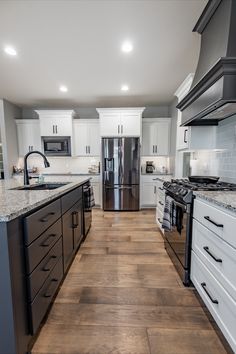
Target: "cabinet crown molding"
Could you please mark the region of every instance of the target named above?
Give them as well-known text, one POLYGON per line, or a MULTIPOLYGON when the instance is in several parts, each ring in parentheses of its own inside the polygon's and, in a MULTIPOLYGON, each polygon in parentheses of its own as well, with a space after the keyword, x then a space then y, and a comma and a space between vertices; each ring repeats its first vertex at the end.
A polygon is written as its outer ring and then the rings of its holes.
POLYGON ((34 110, 38 115, 42 117, 43 116, 55 116, 66 117, 64 116, 73 117, 71 116, 75 114, 75 111, 73 110, 34 110))
POLYGON ((134 112, 142 114, 144 110, 147 107, 121 107, 119 108, 96 108, 97 112, 100 114, 110 112, 122 113, 127 112, 134 112))

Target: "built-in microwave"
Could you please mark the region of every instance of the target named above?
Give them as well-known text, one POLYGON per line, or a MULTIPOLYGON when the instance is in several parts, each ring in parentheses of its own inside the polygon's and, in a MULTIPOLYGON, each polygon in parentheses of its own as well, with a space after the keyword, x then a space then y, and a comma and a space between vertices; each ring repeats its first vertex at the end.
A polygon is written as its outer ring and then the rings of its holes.
POLYGON ((44 153, 47 156, 71 156, 71 138, 68 136, 61 136, 59 137, 42 137, 44 153))

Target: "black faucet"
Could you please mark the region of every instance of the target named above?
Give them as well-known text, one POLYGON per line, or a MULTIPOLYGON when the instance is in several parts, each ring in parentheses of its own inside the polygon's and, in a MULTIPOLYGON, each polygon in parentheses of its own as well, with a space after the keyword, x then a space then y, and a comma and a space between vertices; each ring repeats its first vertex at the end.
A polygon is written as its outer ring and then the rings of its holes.
POLYGON ((45 155, 39 151, 31 151, 27 153, 24 157, 24 185, 28 185, 30 184, 29 182, 29 178, 27 166, 27 159, 29 155, 34 154, 38 154, 42 156, 44 160, 44 162, 45 168, 50 167, 50 164, 45 155))

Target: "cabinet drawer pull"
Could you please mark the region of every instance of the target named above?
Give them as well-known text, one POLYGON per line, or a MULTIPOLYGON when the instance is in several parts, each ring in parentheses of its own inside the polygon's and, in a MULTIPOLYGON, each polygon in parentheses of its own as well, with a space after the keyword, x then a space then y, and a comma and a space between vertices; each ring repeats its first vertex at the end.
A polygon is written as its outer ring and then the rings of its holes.
POLYGON ((184 143, 187 143, 187 138, 186 137, 188 130, 189 129, 185 129, 184 132, 184 143))
POLYGON ((207 295, 210 299, 212 303, 217 304, 219 303, 217 299, 214 299, 207 289, 206 287, 206 283, 204 282, 202 283, 201 284, 201 285, 203 289, 207 295))
POLYGON ((209 216, 204 216, 204 220, 205 219, 211 223, 218 227, 222 228, 225 226, 222 224, 220 224, 211 219, 209 216))
POLYGON ((51 288, 54 282, 58 282, 58 279, 54 278, 51 280, 51 282, 47 290, 44 295, 44 297, 49 298, 50 296, 51 298, 53 294, 54 293, 50 291, 51 288))
POLYGON ((73 228, 77 228, 79 223, 78 220, 78 212, 77 211, 73 211, 72 214, 72 226, 73 228))
POLYGON ((160 200, 159 203, 159 204, 163 206, 164 204, 164 202, 163 204, 160 200))
POLYGON ((158 220, 161 225, 163 222, 159 217, 158 220))
POLYGON ((51 256, 49 260, 43 268, 43 271, 47 272, 51 270, 51 265, 53 262, 51 261, 57 258, 57 257, 58 256, 54 255, 52 256, 51 256))
POLYGON ((46 217, 41 218, 40 221, 43 222, 48 222, 50 220, 50 216, 54 216, 55 214, 55 212, 51 212, 46 215, 44 216, 46 217))
POLYGON ((159 188, 159 190, 163 191, 165 189, 161 187, 157 187, 159 188))
POLYGON ((56 234, 50 234, 44 241, 41 245, 43 247, 49 247, 51 244, 51 242, 48 242, 49 240, 57 236, 56 234))
POLYGON ((202 248, 217 262, 222 263, 222 259, 218 258, 210 252, 209 248, 210 247, 206 246, 202 248))

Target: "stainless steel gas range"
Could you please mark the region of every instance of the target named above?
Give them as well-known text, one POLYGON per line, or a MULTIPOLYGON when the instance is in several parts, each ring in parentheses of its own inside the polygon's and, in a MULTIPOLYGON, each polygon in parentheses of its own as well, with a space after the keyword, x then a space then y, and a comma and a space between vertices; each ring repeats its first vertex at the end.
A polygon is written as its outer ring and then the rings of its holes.
POLYGON ((190 271, 192 232, 192 219, 194 199, 194 191, 203 191, 201 190, 210 191, 229 191, 236 190, 236 184, 232 184, 223 182, 209 183, 199 183, 196 179, 196 182, 191 182, 187 179, 174 179, 170 182, 164 182, 163 186, 166 192, 166 196, 170 196, 172 199, 172 205, 175 209, 176 214, 175 218, 179 220, 169 229, 165 229, 164 233, 165 247, 185 286, 190 286, 190 271))

